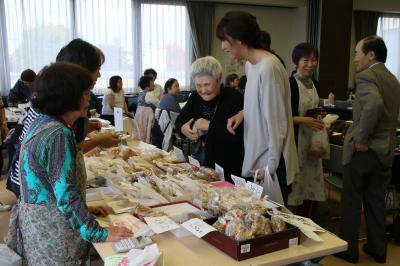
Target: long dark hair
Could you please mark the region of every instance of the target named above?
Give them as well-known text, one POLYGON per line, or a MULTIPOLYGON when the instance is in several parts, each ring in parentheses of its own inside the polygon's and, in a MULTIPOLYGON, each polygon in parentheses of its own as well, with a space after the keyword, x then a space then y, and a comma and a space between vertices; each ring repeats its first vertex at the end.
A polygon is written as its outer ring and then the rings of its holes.
POLYGON ((269 47, 267 47, 266 42, 263 37, 261 30, 257 22, 256 17, 247 12, 241 11, 231 11, 226 13, 217 26, 216 31, 216 35, 221 41, 228 40, 228 37, 238 40, 250 47, 257 49, 263 49, 269 51, 269 47))

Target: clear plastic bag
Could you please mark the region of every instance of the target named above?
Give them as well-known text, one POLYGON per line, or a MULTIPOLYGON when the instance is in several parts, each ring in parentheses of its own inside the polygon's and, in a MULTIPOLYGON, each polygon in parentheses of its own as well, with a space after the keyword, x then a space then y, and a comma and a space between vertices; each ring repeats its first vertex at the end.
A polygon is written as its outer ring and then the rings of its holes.
POLYGON ((327 159, 329 159, 330 155, 330 149, 329 138, 326 127, 322 130, 312 132, 311 143, 309 150, 309 155, 313 157, 327 159))

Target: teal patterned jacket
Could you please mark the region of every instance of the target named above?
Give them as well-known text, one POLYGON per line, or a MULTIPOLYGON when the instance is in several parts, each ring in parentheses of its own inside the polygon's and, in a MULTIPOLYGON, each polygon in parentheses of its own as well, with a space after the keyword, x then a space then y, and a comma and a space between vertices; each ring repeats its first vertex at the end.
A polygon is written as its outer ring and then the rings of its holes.
POLYGON ((20 171, 22 198, 26 203, 50 206, 57 206, 58 210, 66 217, 72 229, 78 230, 85 241, 92 242, 102 242, 106 240, 108 233, 107 229, 101 227, 87 209, 77 185, 76 163, 77 147, 73 131, 56 118, 45 114, 40 114, 31 125, 22 144, 20 158, 21 171, 20 171))

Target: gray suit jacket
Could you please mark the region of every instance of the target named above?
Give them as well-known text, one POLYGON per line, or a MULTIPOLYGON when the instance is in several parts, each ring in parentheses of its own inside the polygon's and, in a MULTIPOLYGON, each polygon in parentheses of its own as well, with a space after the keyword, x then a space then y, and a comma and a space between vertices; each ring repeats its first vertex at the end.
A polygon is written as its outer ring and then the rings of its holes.
POLYGON ((365 144, 376 153, 382 164, 386 166, 391 166, 394 154, 397 117, 399 113, 400 99, 400 85, 398 79, 387 69, 383 63, 380 63, 360 72, 356 76, 356 89, 355 100, 353 106, 353 124, 346 133, 343 154, 343 165, 349 163, 355 150, 355 144, 365 144))

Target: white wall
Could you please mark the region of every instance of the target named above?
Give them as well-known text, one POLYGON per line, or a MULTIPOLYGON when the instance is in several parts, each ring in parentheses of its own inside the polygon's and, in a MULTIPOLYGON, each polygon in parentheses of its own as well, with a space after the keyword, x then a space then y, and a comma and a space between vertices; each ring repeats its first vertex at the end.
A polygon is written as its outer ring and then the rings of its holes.
MULTIPOLYGON (((218 22, 219 22, 225 13, 232 10, 240 10, 249 12, 256 17, 261 29, 268 31, 271 35, 272 43, 271 48, 282 57, 285 62, 288 73, 290 73, 295 68, 291 62, 291 52, 295 45, 306 40, 307 7, 303 6, 294 8, 284 8, 260 6, 244 5, 218 4, 217 3, 215 11, 215 21, 214 32, 218 22)), ((229 58, 221 48, 221 43, 216 36, 213 40, 212 49, 212 55, 220 61, 226 73, 237 72, 242 75, 244 71, 243 67, 231 60, 229 58)))

